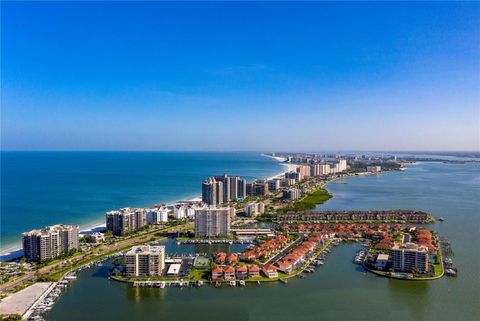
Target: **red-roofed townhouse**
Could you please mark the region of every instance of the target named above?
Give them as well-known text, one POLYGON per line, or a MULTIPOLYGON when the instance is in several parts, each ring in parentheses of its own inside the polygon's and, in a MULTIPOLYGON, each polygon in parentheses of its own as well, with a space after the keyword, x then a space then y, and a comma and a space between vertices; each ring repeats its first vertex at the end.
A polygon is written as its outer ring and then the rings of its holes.
POLYGON ((262 271, 265 275, 266 277, 270 278, 274 278, 278 277, 278 273, 276 268, 273 266, 269 264, 266 264, 262 266, 262 271))
POLYGON ((212 280, 217 280, 222 279, 224 270, 220 267, 215 267, 212 271, 212 280))

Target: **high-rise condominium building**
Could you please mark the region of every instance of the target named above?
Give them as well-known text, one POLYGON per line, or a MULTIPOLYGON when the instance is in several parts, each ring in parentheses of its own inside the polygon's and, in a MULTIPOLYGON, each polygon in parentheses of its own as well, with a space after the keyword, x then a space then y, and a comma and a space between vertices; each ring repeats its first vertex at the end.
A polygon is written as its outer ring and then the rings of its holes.
POLYGON ((242 199, 246 197, 247 195, 246 187, 247 185, 247 181, 244 179, 239 179, 238 182, 238 194, 237 194, 239 199, 242 199))
POLYGON ((281 185, 281 180, 276 178, 275 179, 269 180, 267 181, 268 185, 268 190, 271 192, 275 192, 280 189, 281 185))
POLYGON ((147 223, 150 224, 159 224, 164 223, 168 221, 168 214, 169 210, 166 206, 162 205, 163 206, 156 206, 147 210, 147 223))
POLYGON ((428 248, 424 246, 419 245, 415 243, 404 243, 400 245, 395 245, 392 249, 392 263, 394 270, 401 271, 417 271, 421 273, 428 272, 429 268, 428 259, 429 259, 428 248))
POLYGON ((289 188, 283 191, 283 198, 291 200, 297 200, 299 199, 301 195, 301 191, 298 189, 293 188, 289 188))
POLYGON ((232 176, 234 177, 230 177, 230 182, 229 180, 230 188, 230 200, 233 201, 238 199, 239 198, 238 194, 240 177, 238 176, 232 176))
POLYGON ((125 258, 126 272, 127 276, 132 277, 138 277, 161 276, 163 270, 165 266, 165 246, 153 246, 145 245, 143 246, 135 246, 125 254, 125 258))
POLYGON ((230 201, 231 200, 230 195, 230 176, 229 178, 227 174, 225 174, 221 176, 216 176, 214 177, 217 182, 221 182, 223 185, 223 199, 221 203, 225 203, 230 201))
POLYGON ((320 167, 320 175, 326 175, 330 174, 330 165, 328 164, 321 164, 320 167))
POLYGON ((202 182, 202 201, 207 204, 210 205, 216 205, 218 204, 217 193, 217 184, 216 180, 212 178, 208 178, 202 182))
POLYGON ((207 179, 202 182, 202 201, 209 205, 217 205, 236 200, 240 198, 246 197, 246 180, 242 179, 238 176, 229 177, 226 173, 225 175, 212 177, 207 179))
POLYGON ((230 232, 230 225, 232 217, 232 211, 235 216, 235 208, 225 207, 223 208, 211 208, 195 209, 195 237, 210 237, 225 236, 229 236, 230 232))
POLYGON ((286 172, 285 174, 285 178, 290 179, 295 179, 296 181, 300 181, 301 179, 301 174, 295 171, 296 172, 291 171, 293 172, 286 172))
POLYGON ((147 210, 140 208, 124 208, 117 211, 111 211, 106 213, 106 224, 107 230, 112 232, 115 236, 122 236, 132 232, 141 228, 147 225, 147 210))
POLYGON ((300 172, 300 180, 302 180, 310 176, 311 172, 310 170, 310 166, 306 165, 299 165, 296 170, 299 174, 300 172))
POLYGON ((34 261, 41 262, 47 260, 52 259, 79 247, 78 237, 79 231, 79 226, 57 225, 53 225, 40 230, 33 230, 22 234, 23 252, 27 261, 34 261))

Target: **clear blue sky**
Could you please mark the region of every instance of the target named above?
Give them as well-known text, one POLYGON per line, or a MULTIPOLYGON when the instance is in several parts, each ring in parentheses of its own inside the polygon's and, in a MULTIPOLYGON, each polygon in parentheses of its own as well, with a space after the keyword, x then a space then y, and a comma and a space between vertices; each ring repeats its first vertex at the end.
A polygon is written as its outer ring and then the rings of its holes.
POLYGON ((471 150, 479 148, 480 20, 480 3, 221 3, 33 2, 1 2, 2 149, 7 150, 471 150))

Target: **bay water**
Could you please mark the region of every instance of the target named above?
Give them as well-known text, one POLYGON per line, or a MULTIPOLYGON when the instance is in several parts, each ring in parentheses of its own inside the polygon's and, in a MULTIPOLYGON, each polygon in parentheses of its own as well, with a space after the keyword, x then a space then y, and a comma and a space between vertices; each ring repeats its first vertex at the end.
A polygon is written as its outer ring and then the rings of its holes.
MULTIPOLYGON (((78 278, 65 292, 46 316, 46 320, 172 320, 343 320, 456 320, 467 321, 480 320, 480 266, 478 240, 480 228, 480 166, 476 164, 419 163, 409 166, 406 171, 386 173, 376 176, 354 177, 337 181, 326 186, 334 197, 318 208, 323 209, 391 209, 401 208, 423 210, 446 219, 443 223, 437 222, 428 226, 451 241, 454 254, 454 262, 460 271, 457 278, 446 277, 433 281, 405 281, 382 278, 366 272, 360 267, 351 262, 359 246, 355 243, 341 245, 333 249, 323 265, 304 279, 292 278, 288 284, 274 283, 232 288, 217 288, 206 286, 199 288, 137 288, 107 279, 109 266, 98 267, 81 272, 78 278)), ((210 252, 205 246, 185 248, 176 244, 173 240, 166 240, 167 253, 200 252, 210 252)))

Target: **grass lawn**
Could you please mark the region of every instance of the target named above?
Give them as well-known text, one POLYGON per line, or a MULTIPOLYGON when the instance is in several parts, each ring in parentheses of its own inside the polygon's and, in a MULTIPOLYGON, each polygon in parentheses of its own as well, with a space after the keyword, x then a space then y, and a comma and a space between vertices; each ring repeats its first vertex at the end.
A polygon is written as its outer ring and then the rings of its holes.
POLYGON ((191 270, 190 275, 190 280, 193 281, 208 281, 208 277, 210 273, 209 271, 205 270, 197 270, 193 269, 195 270, 191 270))
POLYGON ((278 210, 282 212, 293 211, 300 211, 311 210, 315 208, 317 204, 322 204, 333 196, 328 192, 328 191, 321 187, 308 194, 304 197, 298 201, 284 208, 278 210))

